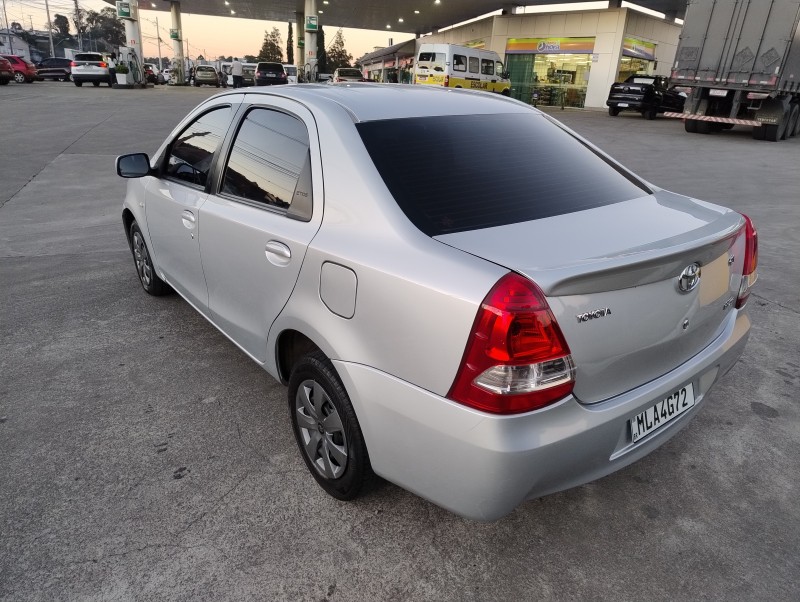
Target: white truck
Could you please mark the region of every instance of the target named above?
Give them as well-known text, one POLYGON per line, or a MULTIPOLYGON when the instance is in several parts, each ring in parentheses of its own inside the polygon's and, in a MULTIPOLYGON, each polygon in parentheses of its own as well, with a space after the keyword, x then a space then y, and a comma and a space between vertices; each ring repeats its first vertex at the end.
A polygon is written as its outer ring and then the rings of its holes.
POLYGON ((689 2, 670 83, 678 86, 688 94, 682 113, 664 113, 668 117, 683 118, 686 132, 707 134, 736 126, 751 126, 754 139, 778 141, 800 134, 800 0, 694 0, 689 2))

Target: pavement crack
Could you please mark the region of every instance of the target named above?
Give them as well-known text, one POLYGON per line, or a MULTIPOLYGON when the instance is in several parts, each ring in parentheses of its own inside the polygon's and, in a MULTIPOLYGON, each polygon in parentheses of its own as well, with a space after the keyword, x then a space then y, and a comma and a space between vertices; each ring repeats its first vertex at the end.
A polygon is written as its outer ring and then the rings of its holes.
POLYGON ((221 507, 226 499, 239 487, 250 474, 249 469, 242 477, 238 479, 236 483, 229 488, 221 497, 214 502, 211 508, 202 512, 188 523, 183 529, 175 533, 170 533, 174 537, 179 537, 188 531, 193 526, 210 514, 211 514, 221 507))
POLYGON ((766 298, 760 295, 753 293, 752 297, 756 298, 766 303, 777 306, 781 308, 796 314, 800 315, 800 310, 787 306, 783 304, 766 298))

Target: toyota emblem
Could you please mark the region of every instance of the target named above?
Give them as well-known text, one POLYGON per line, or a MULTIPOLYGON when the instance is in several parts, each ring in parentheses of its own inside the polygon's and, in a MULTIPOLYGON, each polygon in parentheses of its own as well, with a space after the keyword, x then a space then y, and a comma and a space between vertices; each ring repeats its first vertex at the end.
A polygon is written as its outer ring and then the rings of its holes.
POLYGON ((678 288, 680 292, 687 293, 693 290, 699 284, 701 273, 701 269, 698 263, 694 263, 684 268, 678 280, 678 288))

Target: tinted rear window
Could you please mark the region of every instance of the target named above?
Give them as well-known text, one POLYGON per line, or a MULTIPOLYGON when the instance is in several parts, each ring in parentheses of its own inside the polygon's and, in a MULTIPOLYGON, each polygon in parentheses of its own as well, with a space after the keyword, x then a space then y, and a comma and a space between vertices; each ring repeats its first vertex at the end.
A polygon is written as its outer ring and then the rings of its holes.
POLYGON ((102 56, 98 54, 79 53, 75 55, 74 59, 81 61, 102 61, 102 56))
POLYGON ((271 72, 283 72, 284 69, 282 65, 273 63, 259 63, 256 69, 260 71, 271 72))
POLYGON ((618 170, 578 140, 541 116, 533 113, 427 117, 366 122, 356 126, 367 149, 381 176, 400 207, 415 226, 430 236, 497 226, 560 215, 624 201, 649 194, 645 186, 618 170))

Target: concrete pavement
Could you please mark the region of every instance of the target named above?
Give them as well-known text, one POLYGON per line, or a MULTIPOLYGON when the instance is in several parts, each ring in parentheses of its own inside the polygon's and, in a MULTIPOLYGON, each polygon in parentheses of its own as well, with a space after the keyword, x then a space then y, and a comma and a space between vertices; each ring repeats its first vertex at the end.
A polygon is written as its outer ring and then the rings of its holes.
POLYGON ((760 279, 750 304, 753 331, 744 357, 715 389, 697 418, 680 434, 644 460, 597 482, 525 504, 505 519, 488 525, 464 520, 387 483, 355 503, 340 503, 324 494, 307 472, 290 433, 285 391, 176 295, 155 299, 140 290, 119 218, 125 183, 113 174, 114 156, 128 151, 153 152, 181 117, 215 88, 113 90, 50 82, 0 87, 0 600, 524 600, 553 599, 680 600, 796 600, 800 595, 800 484, 800 266, 800 139, 774 144, 753 141, 745 130, 709 136, 684 134, 681 122, 583 111, 552 113, 654 184, 746 212, 756 221, 760 239, 760 279))

